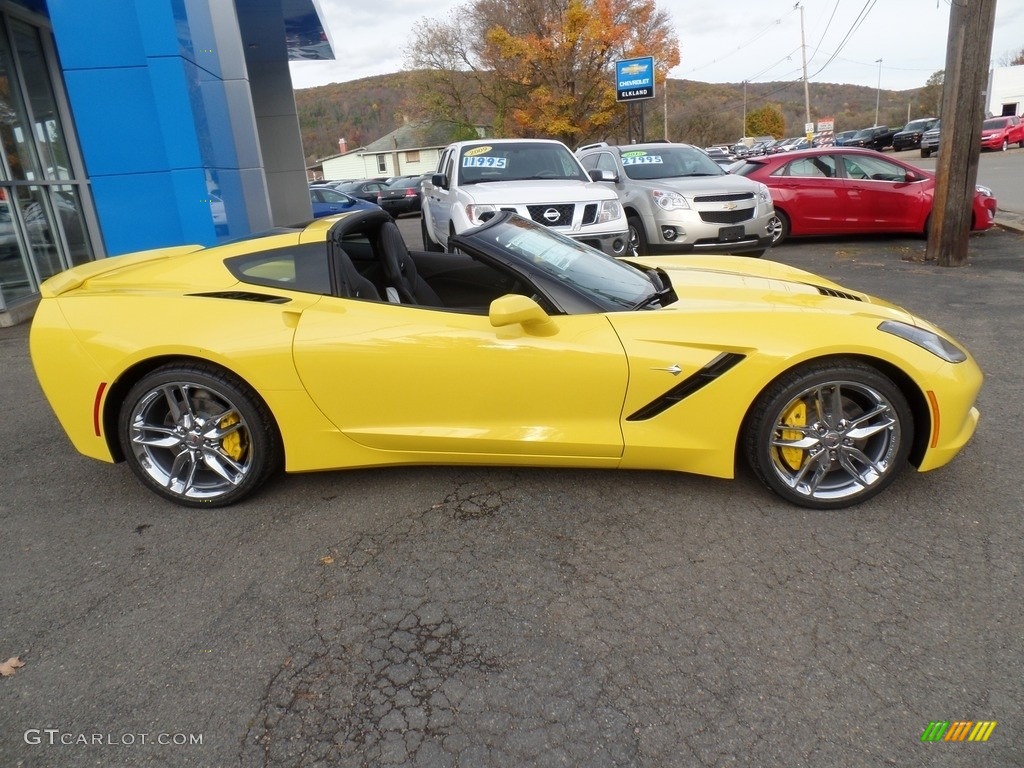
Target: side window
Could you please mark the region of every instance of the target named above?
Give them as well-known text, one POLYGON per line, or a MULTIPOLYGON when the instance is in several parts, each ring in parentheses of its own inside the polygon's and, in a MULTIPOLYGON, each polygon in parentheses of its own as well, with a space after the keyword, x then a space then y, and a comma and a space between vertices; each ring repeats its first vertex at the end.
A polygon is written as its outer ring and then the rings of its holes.
POLYGON ((449 180, 449 184, 454 177, 454 166, 455 150, 449 150, 446 156, 443 160, 444 164, 443 169, 441 172, 446 175, 449 180))
POLYGON ((846 173, 849 178, 864 180, 895 182, 906 182, 906 172, 904 168, 884 160, 864 155, 855 158, 845 157, 846 173))
POLYGON ((788 164, 780 175, 807 178, 831 178, 836 176, 835 167, 835 158, 830 155, 823 155, 798 159, 788 164))
POLYGON ((603 152, 598 155, 597 164, 597 168, 610 171, 618 177, 619 173, 614 158, 610 153, 603 152))
POLYGON ((589 171, 595 169, 597 166, 597 160, 598 156, 595 152, 595 154, 587 155, 581 158, 581 162, 585 169, 589 171))
POLYGON ((239 280, 244 283, 324 295, 331 295, 330 278, 326 245, 321 242, 276 249, 225 259, 226 268, 239 280))

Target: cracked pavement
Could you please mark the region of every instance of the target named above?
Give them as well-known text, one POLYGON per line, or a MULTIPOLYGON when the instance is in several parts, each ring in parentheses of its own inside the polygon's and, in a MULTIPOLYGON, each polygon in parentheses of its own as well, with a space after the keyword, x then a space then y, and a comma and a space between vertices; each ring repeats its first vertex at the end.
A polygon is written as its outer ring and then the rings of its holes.
POLYGON ((973 351, 986 373, 978 435, 951 466, 922 476, 907 471, 887 493, 852 510, 822 514, 791 507, 772 496, 746 472, 733 482, 665 473, 469 468, 400 468, 289 476, 273 481, 250 502, 213 513, 176 508, 145 491, 127 470, 78 457, 62 434, 31 375, 24 327, 0 330, 0 579, 0 660, 20 654, 27 666, 0 682, 0 766, 267 766, 788 766, 1024 766, 1024 609, 1019 594, 1024 558, 1019 428, 1024 317, 1024 235, 997 230, 971 239, 972 266, 950 271, 920 262, 923 240, 809 241, 777 249, 774 257, 903 304, 948 329, 973 351), (920 735, 932 720, 997 720, 986 744, 921 744, 920 735), (202 734, 202 744, 139 744, 139 734, 202 734), (57 743, 26 744, 25 733, 58 729, 57 743), (85 734, 118 743, 58 743, 85 734))

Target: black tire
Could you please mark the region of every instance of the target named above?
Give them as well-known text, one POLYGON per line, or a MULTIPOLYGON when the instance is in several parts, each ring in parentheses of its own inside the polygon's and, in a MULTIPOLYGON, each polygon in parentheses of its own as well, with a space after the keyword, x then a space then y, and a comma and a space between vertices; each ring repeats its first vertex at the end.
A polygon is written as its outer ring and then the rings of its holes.
POLYGON ((449 228, 448 237, 448 241, 444 250, 449 253, 459 253, 458 249, 453 244, 452 240, 456 233, 453 225, 450 224, 449 228))
POLYGON ((884 490, 906 465, 913 438, 914 426, 910 408, 900 389, 877 369, 851 358, 806 363, 782 375, 759 396, 748 416, 742 439, 746 459, 759 479, 777 495, 799 506, 822 510, 842 508, 865 501, 884 490))
POLYGON ((435 242, 430 238, 425 220, 426 212, 424 211, 421 217, 421 233, 424 251, 433 252, 440 252, 444 250, 435 242))
POLYGON ((783 211, 776 209, 773 218, 769 221, 768 230, 772 239, 771 246, 774 247, 780 244, 789 237, 790 231, 790 222, 788 217, 783 211))
POLYGON ((637 256, 646 256, 649 252, 648 241, 642 220, 637 216, 627 216, 629 239, 629 246, 633 254, 637 256))
POLYGON ((929 158, 931 154, 930 150, 925 148, 921 148, 920 152, 920 156, 923 158, 929 158))
POLYGON ((254 491, 281 466, 283 453, 277 427, 269 408, 252 388, 230 373, 208 364, 183 362, 160 367, 138 381, 125 396, 118 418, 118 435, 127 463, 144 484, 159 495, 181 505, 192 507, 221 507, 235 503, 254 491))

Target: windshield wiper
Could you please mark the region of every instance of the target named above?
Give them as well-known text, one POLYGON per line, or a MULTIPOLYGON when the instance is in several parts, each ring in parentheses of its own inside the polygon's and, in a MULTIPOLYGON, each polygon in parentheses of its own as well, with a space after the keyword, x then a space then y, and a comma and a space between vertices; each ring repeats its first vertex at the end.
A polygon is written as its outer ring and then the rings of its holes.
POLYGON ((632 311, 643 309, 657 303, 665 306, 663 299, 668 298, 674 294, 672 286, 670 285, 666 275, 659 269, 652 269, 645 272, 654 289, 654 291, 629 309, 632 311))

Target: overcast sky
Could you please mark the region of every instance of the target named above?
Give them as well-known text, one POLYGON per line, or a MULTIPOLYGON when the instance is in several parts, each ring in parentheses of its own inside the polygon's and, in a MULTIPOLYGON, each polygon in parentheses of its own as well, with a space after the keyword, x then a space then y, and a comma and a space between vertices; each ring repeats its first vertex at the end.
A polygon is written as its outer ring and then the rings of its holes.
MULTIPOLYGON (((802 0, 809 81, 855 84, 902 91, 922 86, 932 73, 944 68, 950 0, 802 0)), ((657 6, 670 14, 680 40, 681 65, 670 72, 670 77, 708 82, 761 82, 798 80, 802 78, 800 10, 794 10, 794 0, 730 0, 721 3, 702 0, 658 0, 657 6)), ((291 63, 294 88, 303 88, 401 71, 404 65, 404 51, 416 23, 426 17, 443 18, 466 4, 449 0, 319 0, 338 60, 291 63)), ((999 0, 990 63, 995 67, 1006 54, 1024 49, 1024 0, 999 0)))

